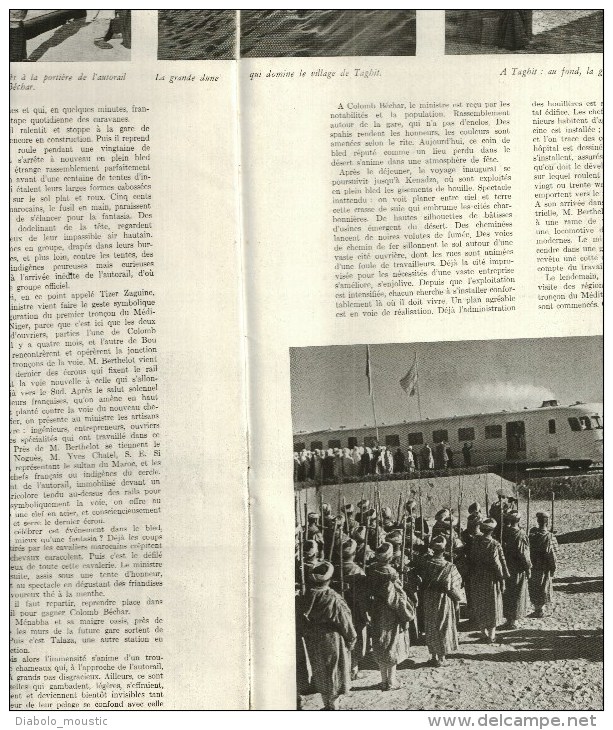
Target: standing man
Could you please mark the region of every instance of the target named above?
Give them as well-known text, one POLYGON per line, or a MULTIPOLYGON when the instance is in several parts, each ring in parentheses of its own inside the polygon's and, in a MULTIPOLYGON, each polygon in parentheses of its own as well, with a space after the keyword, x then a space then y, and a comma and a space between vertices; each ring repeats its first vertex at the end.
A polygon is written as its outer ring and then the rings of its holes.
POLYGON ((311 666, 315 690, 321 694, 325 710, 338 710, 339 697, 350 691, 351 652, 356 642, 356 633, 352 622, 350 609, 344 599, 329 586, 334 570, 331 563, 324 561, 309 571, 306 595, 297 597, 297 620, 311 666))
POLYGON ((393 458, 394 468, 394 473, 405 473, 405 456, 400 446, 399 446, 396 451, 393 458))
POLYGON ((496 628, 503 620, 503 609, 502 598, 504 587, 504 582, 509 576, 501 545, 492 535, 497 525, 494 519, 489 518, 482 521, 480 525, 481 534, 475 536, 472 542, 470 561, 471 570, 470 575, 470 594, 471 604, 469 608, 471 618, 476 628, 480 630, 486 643, 495 643, 496 628))
POLYGON ((354 530, 359 527, 359 523, 354 517, 354 508, 353 504, 349 504, 344 506, 345 524, 345 532, 350 536, 354 530))
POLYGON ((424 557, 420 564, 419 571, 422 581, 422 597, 426 643, 431 654, 430 665, 438 667, 444 665, 448 654, 458 650, 458 634, 456 620, 456 606, 463 600, 462 579, 456 567, 443 557, 448 543, 444 536, 440 535, 432 540, 430 547, 432 554, 424 557))
POLYGON ((517 621, 522 619, 527 615, 528 601, 528 584, 531 566, 529 543, 525 533, 519 526, 521 518, 519 512, 513 511, 505 514, 505 526, 503 532, 503 550, 509 574, 503 596, 503 611, 506 623, 503 628, 512 630, 517 628, 517 621))
POLYGON ((507 491, 503 488, 499 488, 496 492, 499 499, 491 504, 489 512, 489 516, 499 524, 503 524, 504 516, 509 509, 509 505, 507 501, 507 491))
POLYGON ((407 515, 407 522, 413 522, 414 530, 414 535, 425 542, 430 531, 430 529, 427 521, 424 517, 417 514, 418 505, 415 499, 411 498, 407 500, 405 507, 405 511, 407 515))
POLYGON ((381 673, 382 682, 381 687, 384 691, 401 689, 396 674, 397 665, 408 658, 410 645, 409 623, 414 617, 414 606, 407 597, 398 574, 391 564, 393 559, 393 546, 385 541, 377 548, 375 560, 367 570, 367 575, 371 600, 371 633, 373 654, 381 673))
POLYGON ((471 452, 473 448, 473 444, 471 443, 465 442, 462 448, 462 453, 464 462, 464 466, 469 467, 471 466, 472 458, 471 452))
POLYGON ((439 470, 443 470, 447 468, 447 463, 448 459, 445 441, 441 441, 434 445, 434 465, 435 469, 439 470))
POLYGON ((558 544, 554 535, 549 529, 550 516, 548 512, 537 512, 536 517, 538 527, 533 527, 530 531, 529 540, 532 569, 529 585, 529 592, 531 601, 534 607, 531 617, 540 618, 544 617, 544 606, 550 604, 553 599, 553 579, 557 566, 557 554, 558 544))
POLYGON ((406 468, 407 472, 411 473, 416 469, 415 457, 412 446, 409 445, 407 450, 406 461, 406 468))
POLYGON ((471 560, 472 552, 472 545, 474 540, 477 535, 481 535, 480 526, 482 519, 480 508, 471 512, 471 507, 479 507, 478 503, 474 503, 469 509, 466 529, 462 531, 461 539, 464 545, 464 585, 466 596, 466 601, 469 612, 469 622, 472 623, 472 617, 470 610, 473 604, 470 591, 471 581, 471 576, 473 569, 471 560))
POLYGON ((319 525, 319 513, 309 513, 307 517, 307 539, 314 542, 317 546, 319 555, 323 557, 324 547, 324 542, 323 533, 319 525))
POLYGON ((366 576, 364 570, 355 562, 357 543, 354 539, 349 539, 343 545, 342 551, 343 563, 343 576, 345 584, 344 597, 351 611, 353 624, 357 635, 356 645, 351 653, 351 680, 359 679, 359 662, 365 655, 366 643, 366 628, 369 622, 368 607, 368 594, 366 586, 366 576))
POLYGON ((420 453, 422 469, 425 470, 430 470, 434 469, 434 458, 431 448, 427 442, 422 448, 420 453))
POLYGON ((367 545, 366 536, 367 530, 366 526, 360 526, 354 530, 351 536, 353 540, 355 540, 357 544, 355 561, 361 565, 367 565, 374 557, 374 551, 367 545))

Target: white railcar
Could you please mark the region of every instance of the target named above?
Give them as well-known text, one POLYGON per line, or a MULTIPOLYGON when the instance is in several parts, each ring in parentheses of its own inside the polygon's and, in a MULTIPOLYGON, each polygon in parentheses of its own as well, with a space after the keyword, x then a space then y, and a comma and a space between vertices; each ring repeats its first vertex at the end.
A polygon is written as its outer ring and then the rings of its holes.
MULTIPOLYGON (((378 442, 394 449, 399 446, 405 451, 410 445, 417 456, 425 444, 432 446, 444 440, 452 450, 454 466, 462 466, 464 462, 462 450, 465 444, 472 444, 470 459, 472 466, 503 464, 513 465, 519 468, 557 466, 569 466, 581 468, 603 464, 603 409, 601 403, 577 403, 567 406, 560 405, 555 401, 545 401, 539 408, 462 416, 380 425, 378 431, 378 442)), ((352 429, 341 428, 294 434, 294 451, 361 446, 373 446, 377 443, 375 426, 352 429)))

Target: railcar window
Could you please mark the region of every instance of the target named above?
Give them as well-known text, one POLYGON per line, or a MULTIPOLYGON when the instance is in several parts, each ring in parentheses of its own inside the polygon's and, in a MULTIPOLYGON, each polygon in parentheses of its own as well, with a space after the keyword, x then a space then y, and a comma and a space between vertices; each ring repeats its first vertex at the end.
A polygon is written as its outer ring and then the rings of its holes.
POLYGON ((323 449, 323 442, 321 441, 312 441, 311 444, 311 451, 318 449, 320 450, 323 449))
POLYGON ((423 433, 421 432, 408 433, 408 444, 411 446, 419 445, 423 444, 423 433))
POLYGON ((570 427, 572 431, 581 431, 582 429, 578 418, 574 417, 569 417, 568 420, 570 427))
POLYGON ((582 430, 591 430, 592 427, 590 419, 588 416, 583 416, 579 418, 580 425, 582 430))
POLYGON ((372 436, 367 436, 365 437, 364 438, 364 446, 369 448, 373 448, 376 446, 377 442, 376 438, 372 436))
POLYGON ((332 439, 328 441, 328 448, 341 448, 341 441, 338 439, 332 439))
POLYGON ((494 424, 496 425, 489 425, 485 426, 485 439, 493 439, 502 438, 502 425, 494 424))
POLYGON ((296 452, 300 452, 306 449, 306 444, 303 442, 299 442, 294 444, 294 451, 296 452))
POLYGON ((399 447, 400 445, 400 439, 399 435, 387 435, 386 438, 386 446, 391 447, 399 447))
POLYGON ((355 437, 349 437, 348 442, 348 447, 351 449, 358 445, 358 439, 355 437))
POLYGON ((475 429, 472 427, 462 428, 458 429, 458 440, 463 442, 464 441, 471 441, 475 440, 475 429))
POLYGON ((443 441, 448 441, 448 430, 434 430, 432 437, 434 443, 439 443, 443 441))
POLYGON ((591 418, 594 423, 594 428, 601 429, 603 428, 601 417, 597 415, 593 415, 591 418))
POLYGON ((556 420, 554 419, 549 419, 548 426, 549 435, 550 434, 555 434, 556 432, 556 420))

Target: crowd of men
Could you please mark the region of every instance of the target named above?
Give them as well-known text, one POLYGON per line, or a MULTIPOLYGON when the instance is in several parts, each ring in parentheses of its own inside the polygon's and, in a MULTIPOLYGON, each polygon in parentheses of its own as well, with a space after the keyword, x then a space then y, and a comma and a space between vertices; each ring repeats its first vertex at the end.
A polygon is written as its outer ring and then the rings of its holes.
POLYGON ((388 691, 400 689, 396 667, 408 658, 411 644, 425 643, 430 653, 429 666, 441 667, 458 647, 458 624, 461 604, 465 604, 468 619, 484 643, 496 643, 496 629, 512 630, 528 615, 530 599, 534 609, 530 616, 541 618, 553 597, 553 579, 556 569, 557 544, 547 512, 538 512, 528 536, 522 528, 516 500, 500 490, 487 515, 477 502, 469 506, 465 530, 461 528, 452 509, 445 507, 438 511, 431 526, 412 497, 393 514, 391 508, 382 506, 377 492, 372 501, 363 498, 357 506, 340 504, 336 515, 329 504, 321 503, 319 511, 298 515, 296 534, 296 625, 298 708, 304 695, 320 692, 325 710, 339 709, 339 698, 350 690, 352 681, 359 678, 361 662, 368 656, 376 662, 381 674, 381 690, 388 691))
MULTIPOLYGON (((319 483, 323 481, 374 474, 411 473, 415 471, 440 470, 454 468, 454 453, 447 441, 442 441, 432 445, 425 443, 418 449, 408 445, 406 452, 400 447, 394 448, 376 445, 372 447, 356 445, 352 448, 332 448, 294 451, 294 481, 298 483, 312 481, 319 483)), ((471 466, 472 443, 466 441, 462 448, 462 466, 471 466)))

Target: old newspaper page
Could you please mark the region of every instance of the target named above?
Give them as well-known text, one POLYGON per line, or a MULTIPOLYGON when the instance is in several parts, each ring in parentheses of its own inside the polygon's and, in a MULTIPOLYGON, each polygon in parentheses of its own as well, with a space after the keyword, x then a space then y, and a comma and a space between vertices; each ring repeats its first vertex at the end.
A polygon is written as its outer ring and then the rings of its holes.
POLYGON ((416 725, 461 724, 604 725, 603 624, 603 9, 532 10, 10 10, 10 82, 10 723, 52 725, 202 722, 184 710, 407 710, 416 725))
POLYGON ((237 93, 234 54, 235 13, 215 17, 228 38, 218 54, 174 58, 176 36, 186 25, 161 11, 84 11, 28 11, 24 18, 11 16, 11 53, 23 53, 11 65, 11 520, 11 708, 21 714, 28 711, 230 709, 248 706, 247 537, 247 458, 238 209, 237 93))
POLYGON ((241 15, 240 106, 250 110, 250 123, 241 127, 244 166, 243 201, 249 215, 245 244, 248 305, 250 410, 250 491, 254 500, 251 597, 253 702, 256 707, 344 710, 420 710, 409 721, 427 727, 433 717, 468 717, 487 725, 504 715, 509 723, 544 713, 562 723, 597 721, 603 708, 602 151, 602 11, 592 10, 498 10, 245 11, 241 15))

